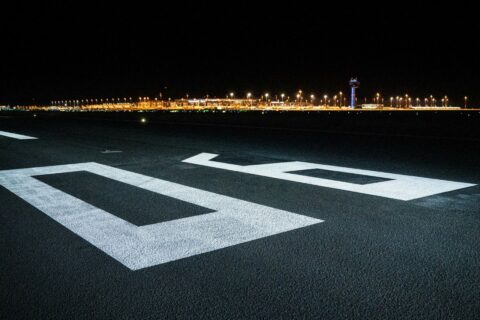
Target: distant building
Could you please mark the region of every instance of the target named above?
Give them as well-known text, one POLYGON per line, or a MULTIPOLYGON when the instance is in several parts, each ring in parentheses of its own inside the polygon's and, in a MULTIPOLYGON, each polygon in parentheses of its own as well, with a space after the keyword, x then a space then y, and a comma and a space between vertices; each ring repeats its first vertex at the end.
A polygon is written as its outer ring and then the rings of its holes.
POLYGON ((379 109, 384 107, 384 105, 382 104, 362 104, 361 103, 360 108, 365 109, 379 109))

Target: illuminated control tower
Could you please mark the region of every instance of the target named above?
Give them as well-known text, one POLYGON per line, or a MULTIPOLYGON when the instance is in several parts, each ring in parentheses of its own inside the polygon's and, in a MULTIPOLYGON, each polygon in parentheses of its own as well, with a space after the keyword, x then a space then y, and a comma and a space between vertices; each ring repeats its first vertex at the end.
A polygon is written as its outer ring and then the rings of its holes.
POLYGON ((356 78, 351 78, 349 82, 349 84, 351 88, 351 97, 350 107, 353 108, 355 107, 355 89, 359 87, 360 83, 356 78))

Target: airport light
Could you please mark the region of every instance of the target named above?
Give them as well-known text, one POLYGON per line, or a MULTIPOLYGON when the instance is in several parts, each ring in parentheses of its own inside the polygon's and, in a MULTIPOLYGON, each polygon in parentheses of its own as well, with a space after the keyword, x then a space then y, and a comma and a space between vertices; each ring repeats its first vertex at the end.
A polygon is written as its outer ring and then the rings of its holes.
MULTIPOLYGON (((248 101, 248 106, 251 107, 252 105, 251 99, 252 95, 252 94, 251 92, 247 92, 246 96, 248 101)), ((206 101, 205 104, 206 106, 206 101)))

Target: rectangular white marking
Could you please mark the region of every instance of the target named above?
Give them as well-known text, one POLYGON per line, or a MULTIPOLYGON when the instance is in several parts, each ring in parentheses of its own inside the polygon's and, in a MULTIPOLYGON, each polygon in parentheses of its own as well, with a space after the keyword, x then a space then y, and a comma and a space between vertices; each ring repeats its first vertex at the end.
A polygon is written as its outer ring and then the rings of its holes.
POLYGON ((323 222, 317 219, 269 207, 147 176, 92 162, 75 164, 0 171, 0 184, 53 219, 109 255, 132 270, 136 270, 200 254, 323 222), (217 211, 211 213, 143 226, 136 226, 120 218, 50 186, 34 178, 35 175, 66 173, 77 171, 86 171, 161 194, 217 211))
POLYGON ((290 162, 243 166, 219 162, 211 160, 218 156, 217 154, 205 153, 201 153, 185 160, 183 162, 255 175, 291 181, 313 185, 372 195, 407 201, 464 188, 475 186, 474 184, 427 178, 382 172, 327 165, 296 161, 290 162), (377 182, 368 184, 357 184, 295 174, 290 171, 310 170, 308 169, 318 169, 363 175, 391 179, 390 181, 377 182))
POLYGON ((39 138, 24 135, 8 132, 4 131, 0 131, 0 136, 3 136, 20 140, 26 140, 37 139, 39 138))

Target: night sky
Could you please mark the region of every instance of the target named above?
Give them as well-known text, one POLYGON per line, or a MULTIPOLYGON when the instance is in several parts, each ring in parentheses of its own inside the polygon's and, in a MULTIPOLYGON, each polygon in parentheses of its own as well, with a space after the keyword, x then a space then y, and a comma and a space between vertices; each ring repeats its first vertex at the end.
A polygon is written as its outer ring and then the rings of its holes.
POLYGON ((222 96, 233 90, 239 97, 249 90, 255 94, 287 92, 291 94, 299 89, 319 95, 349 90, 347 84, 350 76, 357 76, 361 82, 360 97, 371 96, 379 90, 386 96, 401 94, 423 97, 432 94, 438 97, 448 94, 451 101, 462 104, 464 94, 473 102, 480 103, 479 82, 480 60, 480 22, 468 8, 431 8, 425 4, 395 8, 373 9, 358 3, 353 7, 328 7, 321 9, 298 5, 259 8, 253 4, 181 5, 167 7, 159 1, 160 8, 97 5, 93 7, 58 5, 16 8, 2 11, 1 27, 0 104, 19 104, 45 103, 51 100, 147 96, 154 97, 163 92, 165 96, 181 97, 188 93, 191 97, 222 96))

